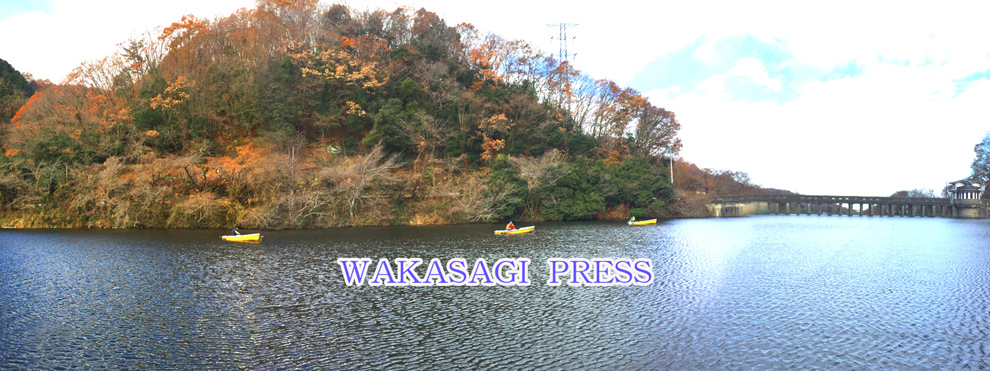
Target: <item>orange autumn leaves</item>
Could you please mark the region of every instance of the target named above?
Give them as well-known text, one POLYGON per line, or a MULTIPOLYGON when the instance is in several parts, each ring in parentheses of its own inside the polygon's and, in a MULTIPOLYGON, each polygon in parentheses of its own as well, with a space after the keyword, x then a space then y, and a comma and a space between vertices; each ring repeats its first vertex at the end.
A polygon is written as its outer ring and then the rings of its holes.
POLYGON ((98 89, 71 85, 60 85, 51 87, 36 93, 27 104, 21 108, 13 120, 6 139, 7 147, 33 151, 29 144, 53 137, 64 137, 79 145, 83 145, 83 134, 93 134, 93 140, 110 140, 123 129, 130 126, 133 119, 127 106, 119 99, 115 99, 106 92, 98 89))
POLYGON ((514 124, 508 120, 504 112, 484 119, 479 126, 479 130, 483 137, 482 148, 484 151, 481 155, 481 159, 489 160, 495 158, 498 152, 504 148, 505 144, 505 139, 495 139, 488 136, 490 134, 501 136, 507 135, 514 124))
POLYGON ((191 81, 182 76, 178 76, 175 81, 170 84, 163 93, 149 99, 149 106, 154 109, 164 110, 169 109, 184 102, 190 98, 189 89, 195 85, 195 81, 191 81))

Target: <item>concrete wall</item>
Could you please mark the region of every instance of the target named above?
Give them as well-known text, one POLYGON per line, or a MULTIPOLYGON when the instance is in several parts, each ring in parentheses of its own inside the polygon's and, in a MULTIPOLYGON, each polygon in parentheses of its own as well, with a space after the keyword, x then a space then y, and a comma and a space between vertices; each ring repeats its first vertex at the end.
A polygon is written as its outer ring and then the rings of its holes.
POLYGON ((982 217, 981 213, 979 208, 965 208, 961 207, 957 209, 958 213, 957 217, 962 218, 978 218, 982 217))
POLYGON ((735 217, 752 215, 756 214, 761 210, 765 210, 766 207, 764 202, 762 207, 760 206, 761 202, 748 202, 750 203, 723 204, 708 205, 709 212, 712 216, 719 217, 735 217))

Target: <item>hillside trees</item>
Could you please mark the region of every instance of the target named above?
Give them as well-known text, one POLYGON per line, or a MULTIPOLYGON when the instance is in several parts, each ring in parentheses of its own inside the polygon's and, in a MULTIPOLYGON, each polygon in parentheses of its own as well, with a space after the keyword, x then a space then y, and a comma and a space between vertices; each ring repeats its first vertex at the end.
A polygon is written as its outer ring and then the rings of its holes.
POLYGON ((654 215, 673 197, 661 157, 673 156, 681 148, 674 113, 652 105, 642 94, 607 80, 596 80, 522 42, 482 32, 467 24, 450 27, 435 13, 403 7, 392 10, 355 11, 343 5, 320 6, 315 0, 262 0, 256 7, 211 20, 188 15, 159 31, 126 41, 117 54, 82 64, 63 83, 38 91, 16 114, 1 140, 6 151, 0 185, 5 207, 12 209, 44 200, 38 219, 67 225, 205 227, 237 223, 264 228, 285 228, 400 223, 418 220, 442 222, 481 221, 520 217, 555 220, 583 220, 607 217, 615 210, 640 216, 654 215), (120 177, 120 186, 107 180, 120 177), (442 217, 416 213, 445 213, 442 217))
POLYGON ((17 111, 34 93, 34 89, 23 75, 15 69, 5 60, 0 59, 0 124, 5 124, 14 116, 17 111))

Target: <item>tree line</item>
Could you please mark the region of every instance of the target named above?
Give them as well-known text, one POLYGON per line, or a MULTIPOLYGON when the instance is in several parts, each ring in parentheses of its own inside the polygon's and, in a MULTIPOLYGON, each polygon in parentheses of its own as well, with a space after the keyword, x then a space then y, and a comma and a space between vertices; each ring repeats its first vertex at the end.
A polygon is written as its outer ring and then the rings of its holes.
MULTIPOLYGON (((158 31, 126 41, 114 55, 81 64, 59 84, 35 80, 0 62, 0 198, 4 222, 32 226, 108 227, 194 227, 303 228, 357 225, 455 223, 512 219, 575 220, 676 215, 671 206, 676 194, 664 161, 680 151, 679 126, 674 113, 653 105, 640 93, 607 80, 594 79, 522 42, 479 31, 469 24, 450 26, 432 11, 407 9, 357 11, 340 4, 322 6, 315 0, 263 0, 253 7, 211 21, 190 15, 158 31)), ((734 177, 733 183, 749 184, 747 179, 734 177)))

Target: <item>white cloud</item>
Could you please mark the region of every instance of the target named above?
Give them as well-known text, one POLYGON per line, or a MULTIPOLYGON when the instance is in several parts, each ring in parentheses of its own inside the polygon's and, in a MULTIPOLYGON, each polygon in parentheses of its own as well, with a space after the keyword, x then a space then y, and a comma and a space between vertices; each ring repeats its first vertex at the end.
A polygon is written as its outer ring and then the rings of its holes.
POLYGON ((720 75, 714 75, 708 79, 698 84, 695 88, 696 91, 709 96, 726 96, 725 91, 725 81, 728 76, 719 74, 720 75))
MULTIPOLYGON (((662 100, 665 107, 676 112, 683 128, 681 134, 684 144, 682 156, 700 166, 747 171, 755 181, 764 185, 810 194, 888 195, 900 189, 925 188, 940 190, 944 182, 967 176, 973 155, 972 148, 990 127, 990 122, 983 106, 990 98, 990 82, 983 80, 976 82, 965 93, 953 98, 951 81, 936 73, 937 66, 916 67, 892 65, 874 65, 860 75, 843 79, 810 83, 803 87, 798 98, 782 106, 765 102, 750 103, 732 100, 720 94, 687 94, 678 96, 650 95, 653 100, 662 100)), ((753 71, 741 66, 738 71, 753 71)))
POLYGON ((705 62, 711 62, 715 57, 716 52, 714 46, 709 43, 705 43, 700 46, 695 50, 694 55, 698 60, 705 62))
POLYGON ((752 82, 757 85, 766 87, 771 90, 779 91, 781 84, 780 80, 771 79, 768 74, 763 63, 760 60, 750 57, 739 59, 727 73, 730 76, 739 76, 748 78, 752 82))

